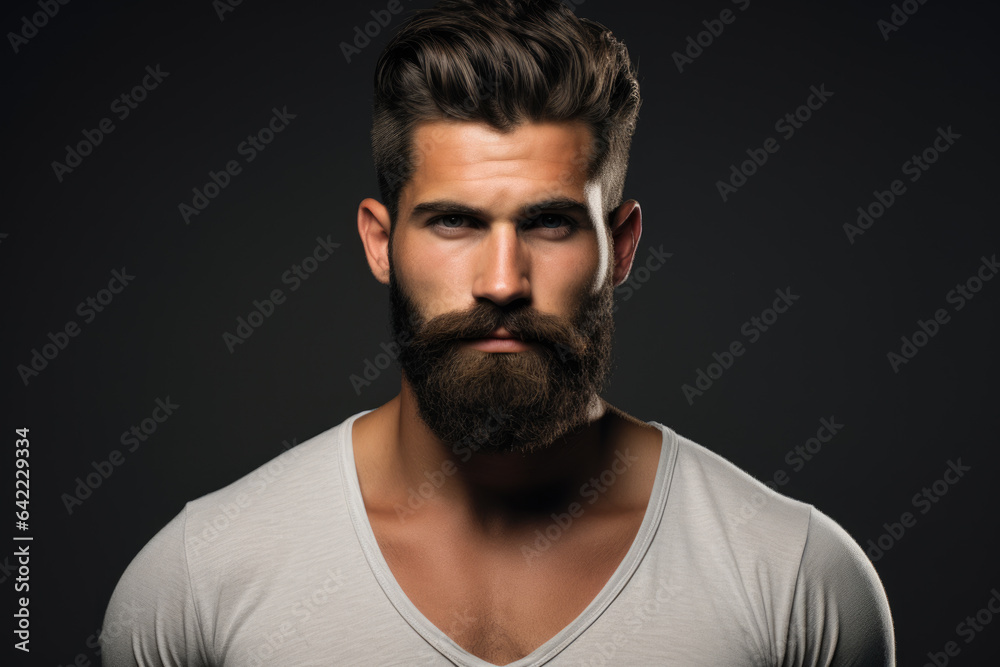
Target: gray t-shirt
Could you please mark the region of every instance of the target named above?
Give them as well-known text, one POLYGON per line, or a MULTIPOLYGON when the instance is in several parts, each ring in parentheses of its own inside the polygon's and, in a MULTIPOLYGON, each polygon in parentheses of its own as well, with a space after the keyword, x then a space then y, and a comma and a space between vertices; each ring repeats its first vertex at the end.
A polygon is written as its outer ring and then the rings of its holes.
MULTIPOLYGON (((357 415, 290 450, 231 485, 189 503, 134 559, 117 585, 107 612, 101 643, 104 666, 159 665, 248 667, 317 665, 456 665, 486 667, 491 664, 466 652, 418 611, 396 582, 379 549, 365 512, 355 467, 351 433, 357 415)), ((715 454, 652 421, 664 434, 655 483, 641 528, 620 566, 591 604, 572 623, 514 666, 667 665, 687 666, 814 665, 894 665, 894 644, 888 604, 877 574, 859 546, 835 522, 811 506, 778 494, 715 454)))

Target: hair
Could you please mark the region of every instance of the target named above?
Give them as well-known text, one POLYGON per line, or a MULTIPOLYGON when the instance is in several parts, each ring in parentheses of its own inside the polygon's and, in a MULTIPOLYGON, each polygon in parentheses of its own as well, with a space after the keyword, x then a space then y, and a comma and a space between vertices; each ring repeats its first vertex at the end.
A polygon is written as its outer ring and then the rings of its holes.
POLYGON ((621 203, 630 146, 640 104, 639 85, 625 45, 600 23, 580 18, 558 0, 441 0, 432 8, 417 11, 394 36, 380 56, 375 70, 372 139, 374 162, 381 196, 395 227, 401 188, 411 179, 415 165, 413 131, 421 121, 450 119, 485 122, 500 131, 508 132, 525 122, 582 121, 591 129, 592 141, 586 177, 601 179, 606 215, 621 203))

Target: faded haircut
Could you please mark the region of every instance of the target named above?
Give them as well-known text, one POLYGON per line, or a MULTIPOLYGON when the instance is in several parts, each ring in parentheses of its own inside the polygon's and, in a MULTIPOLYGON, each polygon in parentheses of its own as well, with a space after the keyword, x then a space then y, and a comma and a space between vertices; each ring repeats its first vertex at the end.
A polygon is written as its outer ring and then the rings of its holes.
POLYGON ((587 177, 601 180, 606 215, 621 203, 630 146, 640 104, 639 85, 625 46, 604 25, 577 17, 567 6, 556 0, 441 0, 432 8, 417 11, 397 32, 380 56, 375 69, 372 139, 374 162, 381 196, 395 226, 401 190, 411 178, 415 163, 413 136, 415 126, 422 121, 453 119, 485 122, 500 131, 511 131, 524 122, 581 121, 591 129, 592 143, 587 161, 587 177))

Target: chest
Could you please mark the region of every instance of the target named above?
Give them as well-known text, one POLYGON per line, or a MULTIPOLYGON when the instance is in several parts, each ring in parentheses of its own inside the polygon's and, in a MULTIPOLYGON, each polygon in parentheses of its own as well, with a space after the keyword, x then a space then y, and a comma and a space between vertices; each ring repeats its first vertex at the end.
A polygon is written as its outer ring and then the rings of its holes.
POLYGON ((384 557, 398 585, 422 615, 465 650, 491 663, 502 665, 524 657, 552 638, 581 614, 613 576, 625 556, 641 524, 641 514, 571 526, 558 531, 550 525, 501 541, 481 541, 444 528, 406 531, 373 520, 373 530, 384 557))

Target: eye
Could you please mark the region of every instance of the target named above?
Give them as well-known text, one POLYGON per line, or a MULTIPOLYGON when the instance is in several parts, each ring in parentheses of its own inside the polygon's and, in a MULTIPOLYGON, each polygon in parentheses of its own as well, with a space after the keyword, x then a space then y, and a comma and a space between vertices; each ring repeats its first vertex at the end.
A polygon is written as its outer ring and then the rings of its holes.
POLYGON ((436 217, 433 221, 434 224, 449 229, 457 229, 469 222, 469 218, 463 215, 454 214, 436 217))
POLYGON ((476 220, 460 213, 453 213, 446 215, 441 215, 428 221, 429 225, 435 229, 441 234, 456 234, 464 230, 470 229, 476 226, 476 220))
POLYGON ((568 235, 579 226, 573 218, 564 215, 544 213, 539 215, 525 220, 524 224, 526 228, 533 228, 556 231, 563 235, 568 235))
POLYGON ((567 224, 568 220, 563 216, 546 214, 536 218, 535 222, 541 226, 547 228, 555 228, 564 224, 567 224))

